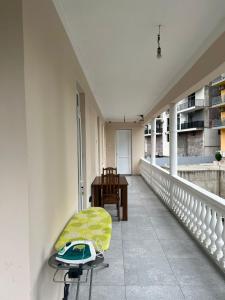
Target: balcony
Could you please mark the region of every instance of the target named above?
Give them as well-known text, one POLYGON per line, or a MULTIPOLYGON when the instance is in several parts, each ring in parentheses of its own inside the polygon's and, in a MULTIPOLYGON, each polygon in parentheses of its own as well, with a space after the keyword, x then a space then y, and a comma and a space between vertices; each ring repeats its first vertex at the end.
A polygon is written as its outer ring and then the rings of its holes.
POLYGON ((215 96, 217 97, 212 97, 211 103, 212 107, 218 107, 225 106, 225 98, 220 96, 215 96))
MULTIPOLYGON (((207 298, 210 294, 211 299, 223 299, 225 292, 224 279, 199 248, 187 232, 174 216, 173 212, 167 206, 167 202, 162 201, 155 193, 156 189, 158 195, 160 186, 160 194, 169 193, 168 179, 163 177, 161 173, 156 167, 157 172, 152 178, 155 185, 154 190, 149 187, 140 176, 131 176, 127 177, 129 185, 128 193, 129 195, 129 217, 128 222, 113 223, 113 232, 110 250, 105 253, 106 261, 110 263, 110 268, 97 271, 94 273, 93 299, 124 300, 175 299, 173 300, 190 299, 202 299, 207 298)), ((152 170, 146 162, 142 160, 141 165, 142 176, 151 183, 151 172, 152 170)), ((176 201, 176 206, 177 210, 182 217, 185 214, 185 203, 189 201, 185 193, 180 202, 176 201)), ((193 211, 193 216, 189 213, 191 208, 187 208, 187 218, 183 218, 187 223, 191 225, 188 221, 192 216, 194 228, 200 228, 200 224, 197 224, 197 214, 193 211)), ((87 286, 82 286, 81 291, 82 299, 88 299, 88 291, 87 286)), ((174 199, 177 198, 179 192, 177 188, 174 192, 174 199)))
POLYGON ((212 120, 211 123, 211 127, 214 129, 221 129, 225 128, 225 119, 214 119, 216 120, 212 120))
POLYGON ((177 110, 179 113, 184 112, 189 112, 202 109, 205 107, 205 99, 190 99, 185 102, 177 106, 177 110))
POLYGON ((178 132, 187 131, 192 131, 203 130, 204 128, 204 121, 193 121, 191 122, 187 122, 181 123, 180 128, 178 125, 178 132))
POLYGON ((147 128, 145 128, 144 133, 146 135, 150 134, 151 132, 152 131, 147 128))
MULTIPOLYGON (((162 127, 156 127, 156 135, 161 135, 163 130, 162 127)), ((144 133, 146 137, 147 136, 151 136, 151 129, 145 129, 144 133)))
POLYGON ((212 86, 214 86, 222 83, 225 82, 225 74, 223 74, 221 75, 214 80, 212 82, 212 86))

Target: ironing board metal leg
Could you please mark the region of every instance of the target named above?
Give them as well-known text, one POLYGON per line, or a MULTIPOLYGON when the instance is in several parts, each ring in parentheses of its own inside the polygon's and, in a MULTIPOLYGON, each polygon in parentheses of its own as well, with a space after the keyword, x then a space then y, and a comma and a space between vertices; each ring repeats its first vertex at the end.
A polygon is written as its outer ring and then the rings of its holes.
POLYGON ((79 300, 79 295, 80 281, 80 277, 78 277, 77 287, 76 292, 76 296, 75 300, 79 300))
POLYGON ((93 268, 91 269, 90 280, 89 293, 89 300, 91 300, 92 291, 92 287, 93 275, 93 268))

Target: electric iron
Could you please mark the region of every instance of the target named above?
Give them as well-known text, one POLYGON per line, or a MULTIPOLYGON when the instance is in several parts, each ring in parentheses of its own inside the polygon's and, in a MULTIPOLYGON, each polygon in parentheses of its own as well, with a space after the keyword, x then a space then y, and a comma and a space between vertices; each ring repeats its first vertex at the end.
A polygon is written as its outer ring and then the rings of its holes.
POLYGON ((84 264, 90 261, 92 261, 96 259, 96 252, 92 242, 83 240, 77 240, 79 241, 74 241, 66 243, 66 245, 57 253, 56 258, 58 261, 70 264, 84 264))

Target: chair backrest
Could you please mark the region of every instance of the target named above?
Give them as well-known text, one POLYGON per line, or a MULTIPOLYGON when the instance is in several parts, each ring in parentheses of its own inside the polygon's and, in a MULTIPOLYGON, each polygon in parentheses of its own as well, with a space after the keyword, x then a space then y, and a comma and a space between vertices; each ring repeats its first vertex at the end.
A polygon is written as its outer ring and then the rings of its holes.
POLYGON ((117 168, 109 167, 105 168, 103 168, 103 170, 102 174, 104 175, 113 174, 117 174, 117 168))
POLYGON ((102 194, 104 195, 117 194, 119 191, 119 175, 111 174, 103 175, 102 173, 101 182, 101 186, 102 194))

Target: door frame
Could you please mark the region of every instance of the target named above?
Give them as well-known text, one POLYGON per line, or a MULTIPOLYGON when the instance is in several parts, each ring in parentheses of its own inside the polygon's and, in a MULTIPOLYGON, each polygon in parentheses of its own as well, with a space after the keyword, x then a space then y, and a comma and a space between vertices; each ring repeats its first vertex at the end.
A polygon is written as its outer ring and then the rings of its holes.
POLYGON ((125 128, 121 129, 116 129, 116 132, 115 137, 116 135, 115 142, 115 160, 116 164, 115 164, 118 169, 117 162, 117 132, 120 131, 124 130, 129 131, 130 131, 130 169, 131 173, 129 174, 122 174, 125 175, 132 175, 133 173, 133 153, 132 140, 132 136, 133 130, 129 128, 125 128))

